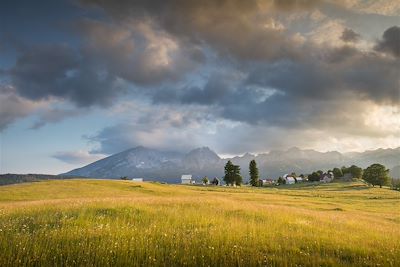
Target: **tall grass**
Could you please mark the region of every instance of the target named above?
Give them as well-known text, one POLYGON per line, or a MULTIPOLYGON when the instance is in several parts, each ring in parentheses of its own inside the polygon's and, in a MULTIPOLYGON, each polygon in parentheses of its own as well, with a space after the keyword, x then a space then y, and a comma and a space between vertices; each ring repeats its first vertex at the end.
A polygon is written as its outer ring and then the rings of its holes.
POLYGON ((97 181, 72 180, 68 181, 50 181, 28 184, 0 187, 0 266, 247 266, 336 266, 340 265, 357 266, 400 266, 400 193, 392 190, 371 188, 359 183, 322 185, 304 188, 265 189, 177 186, 117 181, 97 181))

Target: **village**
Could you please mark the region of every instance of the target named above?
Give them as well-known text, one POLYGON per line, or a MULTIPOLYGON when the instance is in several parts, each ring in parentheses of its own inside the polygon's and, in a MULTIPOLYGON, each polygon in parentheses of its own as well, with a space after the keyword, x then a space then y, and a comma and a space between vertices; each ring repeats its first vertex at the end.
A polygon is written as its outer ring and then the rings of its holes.
MULTIPOLYGON (((321 170, 316 171, 306 175, 302 174, 298 175, 294 172, 284 174, 277 178, 260 178, 256 162, 254 160, 249 163, 249 171, 250 177, 244 182, 240 172, 240 167, 236 165, 233 165, 229 160, 225 167, 225 176, 221 177, 216 177, 210 178, 206 176, 196 176, 189 173, 180 175, 180 184, 186 185, 219 186, 245 186, 268 187, 287 185, 291 185, 299 183, 330 183, 334 181, 352 181, 353 178, 358 179, 362 178, 363 169, 357 166, 353 165, 349 167, 334 168, 325 172, 321 170)), ((133 178, 123 177, 120 179, 129 180, 136 182, 144 182, 145 178, 133 178)))
MULTIPOLYGON (((308 178, 303 175, 295 176, 297 175, 293 174, 285 174, 277 179, 265 178, 267 179, 259 179, 258 182, 260 187, 267 186, 277 186, 285 184, 289 185, 292 184, 308 182, 316 182, 314 181, 309 181, 308 178)), ((192 185, 205 185, 224 186, 228 186, 228 184, 224 183, 222 178, 215 177, 210 181, 208 177, 198 178, 193 177, 193 175, 189 174, 185 174, 181 176, 181 184, 192 185)), ((319 182, 324 183, 328 183, 332 182, 335 178, 333 172, 321 173, 319 182)), ((347 180, 352 177, 347 173, 345 177, 338 177, 337 179, 341 178, 345 178, 347 180)), ((143 179, 135 179, 135 178, 131 181, 143 181, 143 179)), ((247 181, 244 185, 250 185, 247 181)), ((232 185, 236 187, 236 184, 232 185)))

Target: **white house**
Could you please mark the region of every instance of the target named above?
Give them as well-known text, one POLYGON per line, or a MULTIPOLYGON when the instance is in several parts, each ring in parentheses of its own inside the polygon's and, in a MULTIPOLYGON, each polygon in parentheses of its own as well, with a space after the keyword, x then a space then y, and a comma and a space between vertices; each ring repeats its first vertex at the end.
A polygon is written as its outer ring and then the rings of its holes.
POLYGON ((134 182, 143 182, 143 178, 132 178, 131 181, 134 182))
POLYGON ((295 184, 296 181, 295 181, 294 177, 289 176, 287 177, 286 178, 286 184, 295 184))
POLYGON ((192 180, 192 175, 182 175, 181 178, 181 184, 193 184, 194 182, 193 178, 192 180))
POLYGON ((286 184, 295 184, 296 182, 295 178, 289 175, 290 174, 286 174, 282 177, 286 180, 286 184))

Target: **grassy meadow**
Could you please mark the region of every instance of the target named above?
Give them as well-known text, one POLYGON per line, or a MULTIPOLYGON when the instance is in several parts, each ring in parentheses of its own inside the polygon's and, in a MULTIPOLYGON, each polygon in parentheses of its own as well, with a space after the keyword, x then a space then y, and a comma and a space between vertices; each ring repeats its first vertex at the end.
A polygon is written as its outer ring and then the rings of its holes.
POLYGON ((254 188, 246 187, 236 188, 171 185, 151 183, 135 183, 128 181, 84 180, 52 180, 40 182, 2 186, 0 190, 0 266, 379 266, 400 266, 400 192, 387 189, 373 188, 359 182, 301 186, 283 186, 279 188, 254 188))

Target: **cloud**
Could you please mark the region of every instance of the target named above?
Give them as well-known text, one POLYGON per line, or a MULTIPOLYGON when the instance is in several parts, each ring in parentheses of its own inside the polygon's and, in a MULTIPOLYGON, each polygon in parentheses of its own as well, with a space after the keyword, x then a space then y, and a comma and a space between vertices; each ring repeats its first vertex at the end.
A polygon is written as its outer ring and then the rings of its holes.
POLYGON ((82 48, 84 57, 89 59, 104 67, 107 72, 139 86, 143 86, 156 85, 166 81, 175 81, 204 61, 205 57, 200 46, 194 46, 188 47, 184 46, 173 36, 158 28, 150 21, 145 20, 134 23, 131 22, 123 24, 113 24, 92 20, 82 20, 76 24, 76 30, 84 42, 82 48))
POLYGON ((345 29, 344 29, 342 34, 341 36, 341 40, 343 40, 345 42, 355 42, 359 41, 360 37, 361 37, 360 34, 357 33, 351 29, 347 28, 345 29))
POLYGON ((383 34, 382 40, 379 40, 374 50, 387 53, 391 54, 396 57, 400 58, 400 27, 396 26, 395 26, 388 28, 383 34))
POLYGON ((34 102, 19 96, 16 93, 14 88, 10 86, 2 86, 0 89, 0 132, 6 129, 10 125, 17 120, 24 117, 28 116, 34 112, 42 106, 43 106, 43 103, 34 102))
POLYGON ((91 152, 98 153, 110 154, 122 151, 132 147, 143 146, 154 148, 168 149, 185 151, 196 145, 202 146, 203 141, 207 139, 208 132, 212 130, 212 125, 216 118, 210 114, 210 108, 206 107, 163 105, 151 106, 138 100, 131 101, 122 103, 112 111, 113 116, 117 116, 121 114, 130 114, 121 122, 104 128, 96 134, 89 136, 84 136, 88 141, 100 145, 91 152))
POLYGON ((76 151, 69 151, 59 152, 55 153, 52 157, 69 164, 87 164, 101 159, 105 157, 105 155, 101 154, 92 154, 86 151, 80 150, 76 151))

